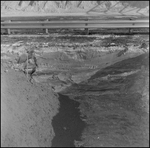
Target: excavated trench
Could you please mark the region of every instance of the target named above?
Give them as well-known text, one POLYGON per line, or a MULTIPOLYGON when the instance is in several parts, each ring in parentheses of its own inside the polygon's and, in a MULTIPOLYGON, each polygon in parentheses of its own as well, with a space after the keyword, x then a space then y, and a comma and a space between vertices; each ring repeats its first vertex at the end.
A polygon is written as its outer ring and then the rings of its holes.
POLYGON ((56 147, 60 147, 87 146, 128 146, 148 146, 148 138, 147 140, 148 133, 146 130, 148 127, 148 116, 145 105, 145 101, 143 101, 140 92, 139 87, 145 87, 145 80, 141 77, 148 77, 143 73, 147 73, 148 67, 148 55, 142 53, 142 55, 132 58, 127 59, 105 68, 100 70, 89 79, 88 78, 88 82, 81 83, 77 85, 72 85, 70 89, 63 92, 64 95, 59 94, 60 108, 59 112, 53 119, 53 124, 55 135, 52 146, 56 147), (113 75, 107 80, 100 80, 109 74, 113 75), (79 110, 76 108, 79 108, 82 114, 85 118, 81 120, 79 110), (136 81, 140 81, 140 85, 138 84, 135 86, 136 81), (72 96, 74 93, 74 97, 69 98, 68 96, 72 96), (99 83, 96 83, 95 80, 99 80, 99 83), (75 141, 79 141, 74 145, 75 141), (84 141, 82 144, 81 140, 84 141))
MULTIPOLYGON (((149 60, 148 49, 146 49, 146 53, 140 49, 139 45, 141 38, 147 40, 147 36, 138 36, 112 37, 107 36, 105 38, 101 37, 95 38, 86 38, 81 41, 82 37, 77 37, 75 38, 79 44, 73 45, 74 38, 69 37, 65 38, 52 37, 44 39, 42 38, 34 40, 35 44, 40 45, 44 42, 45 46, 35 49, 37 56, 37 63, 38 67, 36 72, 32 77, 35 83, 43 85, 59 95, 58 99, 60 104, 58 112, 52 119, 52 128, 54 131, 54 136, 52 140, 52 147, 97 147, 111 146, 115 147, 134 146, 148 146, 148 137, 149 133, 147 129, 149 128, 148 121, 149 108, 148 103, 149 102, 148 95, 148 80, 149 60), (128 51, 124 54, 124 47, 119 45, 127 44, 123 42, 128 42, 128 51), (56 47, 49 46, 48 44, 60 42, 61 39, 62 44, 56 47), (64 44, 67 47, 59 47, 64 44), (90 44, 94 45, 91 48, 90 44), (86 48, 84 46, 88 44, 86 48), (72 47, 69 46, 71 43, 72 47)), ((7 60, 9 54, 12 50, 9 48, 4 48, 2 51, 4 55, 2 58, 7 60)), ((24 47, 16 45, 12 54, 24 52, 24 47)), ((17 64, 13 68, 18 70, 17 64)))
POLYGON ((79 107, 79 103, 76 101, 69 99, 69 97, 64 95, 59 94, 59 98, 60 104, 59 113, 54 117, 52 121, 52 125, 54 129, 55 133, 55 136, 53 140, 52 141, 52 147, 75 147, 74 142, 74 140, 81 140, 81 136, 82 132, 85 127, 85 123, 80 119, 80 113, 78 107, 79 107))

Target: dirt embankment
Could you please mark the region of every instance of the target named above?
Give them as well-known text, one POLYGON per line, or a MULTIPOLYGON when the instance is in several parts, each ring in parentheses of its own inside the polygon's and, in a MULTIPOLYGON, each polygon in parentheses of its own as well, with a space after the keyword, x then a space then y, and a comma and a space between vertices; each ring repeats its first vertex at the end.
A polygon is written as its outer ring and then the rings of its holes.
POLYGON ((37 86, 28 82, 26 77, 23 73, 17 72, 7 67, 7 63, 3 63, 1 69, 1 146, 4 147, 44 147, 51 146, 51 142, 54 136, 55 136, 52 125, 51 126, 51 121, 53 117, 58 111, 59 103, 57 98, 58 98, 57 94, 54 94, 54 92, 41 85, 37 86))

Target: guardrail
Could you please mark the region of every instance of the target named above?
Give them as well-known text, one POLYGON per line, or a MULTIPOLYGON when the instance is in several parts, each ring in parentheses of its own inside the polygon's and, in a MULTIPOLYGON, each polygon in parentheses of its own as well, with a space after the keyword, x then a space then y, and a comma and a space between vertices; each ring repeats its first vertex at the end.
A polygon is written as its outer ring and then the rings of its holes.
POLYGON ((48 29, 57 28, 85 28, 87 32, 89 30, 87 29, 102 28, 148 28, 149 26, 149 20, 142 19, 126 20, 97 20, 86 18, 79 20, 73 20, 75 19, 67 20, 65 19, 61 20, 60 18, 56 20, 52 20, 57 18, 55 17, 51 17, 51 19, 49 22, 50 17, 43 16, 43 17, 36 16, 34 17, 21 17, 2 17, 1 20, 1 29, 7 29, 9 34, 11 33, 10 29, 46 29, 46 33, 48 33, 48 29))

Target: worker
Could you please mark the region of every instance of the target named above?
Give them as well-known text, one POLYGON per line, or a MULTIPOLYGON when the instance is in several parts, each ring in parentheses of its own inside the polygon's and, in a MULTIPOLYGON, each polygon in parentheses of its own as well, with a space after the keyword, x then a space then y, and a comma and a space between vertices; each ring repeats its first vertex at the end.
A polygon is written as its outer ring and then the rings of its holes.
POLYGON ((34 52, 34 50, 29 51, 28 49, 27 53, 25 53, 20 56, 19 57, 17 61, 18 64, 21 64, 26 62, 28 57, 28 60, 34 58, 35 57, 34 52))
POLYGON ((34 50, 29 50, 31 51, 28 50, 26 54, 22 54, 19 58, 17 62, 19 64, 23 64, 23 68, 22 69, 25 74, 27 74, 27 78, 28 76, 31 83, 32 77, 32 76, 35 72, 37 67, 38 67, 36 58, 34 52, 34 50))

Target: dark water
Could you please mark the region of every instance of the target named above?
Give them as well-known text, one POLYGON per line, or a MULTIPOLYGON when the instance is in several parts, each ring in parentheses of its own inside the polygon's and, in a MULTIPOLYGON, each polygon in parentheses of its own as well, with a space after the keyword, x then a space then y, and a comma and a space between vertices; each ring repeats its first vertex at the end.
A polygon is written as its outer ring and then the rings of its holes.
POLYGON ((52 141, 52 147, 75 147, 74 144, 74 140, 80 140, 82 132, 85 127, 85 123, 80 119, 80 113, 78 108, 79 104, 79 103, 73 100, 72 100, 68 98, 70 97, 59 94, 60 107, 59 112, 53 119, 52 123, 53 129, 54 127, 55 136, 53 140, 52 141))

